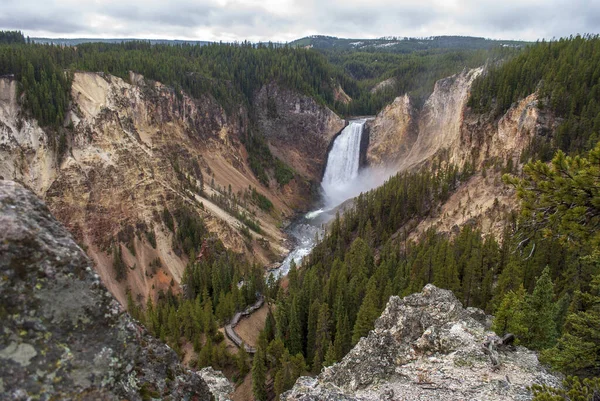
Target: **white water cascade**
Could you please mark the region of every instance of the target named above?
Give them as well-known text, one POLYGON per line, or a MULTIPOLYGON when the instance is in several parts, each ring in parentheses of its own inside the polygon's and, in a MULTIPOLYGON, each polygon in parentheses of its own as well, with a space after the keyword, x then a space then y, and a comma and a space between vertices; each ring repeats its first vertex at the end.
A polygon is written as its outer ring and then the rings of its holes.
POLYGON ((332 218, 332 208, 360 192, 360 187, 357 182, 359 175, 360 153, 362 134, 366 120, 352 120, 335 140, 329 153, 325 172, 321 183, 323 191, 325 207, 309 212, 302 218, 293 223, 288 231, 296 240, 296 246, 288 255, 278 268, 271 271, 276 278, 287 275, 292 261, 299 265, 303 257, 309 254, 316 243, 316 237, 322 235, 321 224, 332 218))
POLYGON ((321 185, 323 189, 326 204, 329 208, 336 206, 344 201, 354 195, 353 181, 357 179, 359 171, 361 142, 363 130, 366 120, 353 120, 349 124, 340 134, 336 139, 329 153, 325 171, 321 185))

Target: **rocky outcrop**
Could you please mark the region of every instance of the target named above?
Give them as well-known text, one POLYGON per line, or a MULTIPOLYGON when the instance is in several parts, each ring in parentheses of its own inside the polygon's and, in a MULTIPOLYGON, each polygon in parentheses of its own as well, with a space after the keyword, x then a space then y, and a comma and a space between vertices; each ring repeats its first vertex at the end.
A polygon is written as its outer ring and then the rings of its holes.
POLYGON ((337 102, 345 104, 349 104, 352 100, 352 99, 343 89, 340 84, 336 84, 338 85, 334 88, 334 100, 337 102))
POLYGON ((207 367, 200 370, 199 374, 206 383, 209 388, 211 393, 214 397, 214 401, 230 401, 230 394, 234 393, 234 388, 230 381, 219 371, 215 371, 212 367, 207 367))
POLYGON ((272 83, 261 88, 257 93, 254 99, 255 112, 258 128, 265 136, 269 142, 272 152, 292 167, 298 172, 318 184, 326 161, 328 147, 333 139, 345 126, 345 121, 340 118, 332 111, 326 107, 319 104, 310 97, 304 96, 272 83))
POLYGON ((475 79, 482 73, 483 68, 470 70, 466 70, 459 74, 437 81, 432 94, 427 100, 419 114, 417 139, 412 146, 407 156, 400 161, 400 169, 406 169, 429 160, 437 153, 445 148, 460 147, 460 140, 463 115, 468 99, 470 87, 475 79))
POLYGON ((398 164, 401 160, 411 149, 417 137, 417 124, 416 111, 413 106, 408 95, 404 95, 395 99, 392 103, 388 105, 379 113, 375 119, 367 122, 367 128, 369 132, 369 145, 366 157, 368 165, 398 164))
POLYGON ((519 159, 522 152, 529 145, 533 138, 551 137, 560 122, 548 108, 538 109, 538 95, 534 93, 527 97, 516 102, 512 106, 501 118, 496 121, 485 115, 478 115, 466 109, 463 116, 461 129, 460 146, 451 148, 451 159, 455 160, 469 156, 476 168, 495 159, 501 159, 505 160, 512 159, 515 166, 519 164, 519 159))
POLYGON ((378 92, 391 87, 396 84, 396 78, 392 77, 378 83, 372 88, 370 92, 374 94, 378 92))
POLYGON ((536 384, 560 385, 560 379, 547 371, 539 362, 535 353, 519 346, 512 346, 509 341, 503 341, 487 329, 489 320, 482 311, 472 308, 465 309, 450 291, 440 289, 430 284, 425 287, 421 293, 411 295, 402 299, 396 296, 391 297, 384 312, 375 324, 375 328, 365 337, 338 363, 324 369, 317 378, 300 378, 292 390, 284 394, 283 400, 434 400, 528 400, 533 397, 527 387, 536 384))
POLYGON ((0 314, 2 330, 0 334, 0 393, 3 399, 26 400, 32 399, 89 400, 144 400, 154 398, 178 400, 211 400, 211 395, 205 382, 199 375, 180 366, 175 352, 149 335, 146 331, 126 314, 93 271, 91 262, 64 227, 53 218, 48 208, 31 192, 11 181, 0 180, 0 314))

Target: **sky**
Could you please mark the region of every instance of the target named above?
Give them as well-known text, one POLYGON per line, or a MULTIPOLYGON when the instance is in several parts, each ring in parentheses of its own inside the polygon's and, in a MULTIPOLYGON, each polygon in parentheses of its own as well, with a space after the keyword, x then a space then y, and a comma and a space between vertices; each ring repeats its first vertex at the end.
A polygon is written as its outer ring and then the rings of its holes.
POLYGON ((349 38, 375 38, 385 36, 402 36, 419 37, 443 35, 465 35, 501 39, 535 40, 557 38, 579 33, 600 33, 600 0, 309 0, 0 0, 0 30, 21 30, 26 35, 34 37, 73 38, 81 37, 207 40, 212 41, 269 41, 284 42, 310 35, 318 34, 349 38))

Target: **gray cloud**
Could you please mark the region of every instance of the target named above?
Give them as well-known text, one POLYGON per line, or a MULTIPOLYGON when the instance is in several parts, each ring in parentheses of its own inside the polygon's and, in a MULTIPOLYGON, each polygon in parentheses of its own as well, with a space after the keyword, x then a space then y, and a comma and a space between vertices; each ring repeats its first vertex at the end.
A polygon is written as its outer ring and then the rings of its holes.
POLYGON ((424 36, 450 34, 471 35, 498 38, 534 40, 540 38, 560 37, 578 33, 597 33, 600 28, 600 3, 596 0, 475 0, 301 0, 172 0, 97 0, 92 2, 71 0, 3 0, 0 22, 0 29, 19 29, 31 36, 74 37, 116 37, 179 38, 205 40, 266 40, 285 41, 311 34, 322 34, 355 38, 389 36, 424 36))

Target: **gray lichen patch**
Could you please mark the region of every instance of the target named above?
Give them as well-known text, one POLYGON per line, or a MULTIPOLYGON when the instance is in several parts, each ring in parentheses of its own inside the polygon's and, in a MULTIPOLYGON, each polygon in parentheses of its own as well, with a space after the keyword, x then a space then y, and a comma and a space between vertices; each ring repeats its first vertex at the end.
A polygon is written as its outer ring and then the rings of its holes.
POLYGON ((22 343, 18 344, 16 342, 12 342, 5 348, 0 351, 0 359, 5 359, 10 360, 24 367, 28 366, 31 360, 37 355, 37 351, 35 349, 32 345, 26 343, 22 343))

